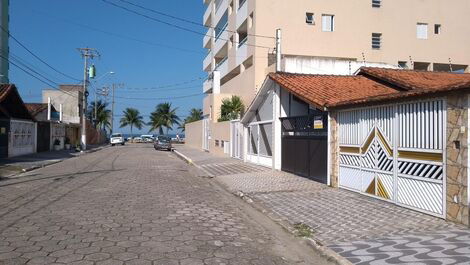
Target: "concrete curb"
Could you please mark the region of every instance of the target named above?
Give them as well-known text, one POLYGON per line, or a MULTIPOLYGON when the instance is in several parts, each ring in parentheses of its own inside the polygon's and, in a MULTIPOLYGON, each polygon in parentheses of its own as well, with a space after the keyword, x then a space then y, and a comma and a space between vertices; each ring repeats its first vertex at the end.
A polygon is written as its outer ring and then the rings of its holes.
POLYGON ((195 167, 202 172, 203 172, 203 175, 200 175, 200 177, 214 178, 215 176, 194 162, 191 159, 175 149, 172 149, 172 150, 176 155, 178 157, 187 163, 195 167))
POLYGON ((80 153, 76 156, 71 157, 67 158, 58 159, 39 165, 35 165, 30 167, 24 168, 17 172, 3 177, 6 178, 14 178, 19 176, 22 174, 33 171, 39 169, 47 167, 52 165, 57 164, 66 160, 76 157, 92 153, 105 149, 107 146, 106 144, 105 146, 99 147, 95 149, 89 150, 87 150, 82 153, 80 153))
MULTIPOLYGON (((261 205, 255 202, 250 198, 241 192, 234 192, 230 190, 222 183, 217 180, 213 183, 236 197, 240 198, 253 208, 266 216, 271 220, 282 227, 286 231, 294 235, 295 235, 295 230, 289 223, 285 221, 281 218, 277 218, 270 214, 270 210, 266 209, 261 205)), ((319 241, 312 238, 303 238, 310 247, 324 257, 329 261, 333 262, 338 265, 352 265, 352 263, 329 248, 325 246, 319 241)), ((175 149, 173 151, 179 158, 201 170, 212 176, 210 178, 216 177, 205 170, 195 163, 189 158, 180 152, 175 149)))

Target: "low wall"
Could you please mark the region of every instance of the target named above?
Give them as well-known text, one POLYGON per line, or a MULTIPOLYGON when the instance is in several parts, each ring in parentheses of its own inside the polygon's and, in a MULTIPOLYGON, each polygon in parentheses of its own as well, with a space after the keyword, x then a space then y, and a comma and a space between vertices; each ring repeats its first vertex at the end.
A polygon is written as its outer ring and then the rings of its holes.
POLYGON ((210 144, 209 148, 210 152, 219 155, 224 155, 228 156, 229 154, 224 153, 224 148, 226 144, 230 145, 230 121, 224 121, 226 122, 221 122, 211 123, 211 137, 210 144))
POLYGON ((185 125, 185 144, 192 147, 200 149, 202 149, 202 130, 203 122, 202 120, 194 122, 190 123, 189 123, 185 125))

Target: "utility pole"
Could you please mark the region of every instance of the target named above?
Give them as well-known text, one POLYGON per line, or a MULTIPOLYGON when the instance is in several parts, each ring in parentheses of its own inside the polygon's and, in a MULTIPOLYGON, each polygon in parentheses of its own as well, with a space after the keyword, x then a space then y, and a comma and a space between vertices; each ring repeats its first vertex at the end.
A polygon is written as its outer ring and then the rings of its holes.
POLYGON ((86 150, 86 119, 87 99, 88 93, 87 89, 88 79, 88 59, 93 59, 96 57, 100 57, 99 53, 96 49, 92 48, 78 48, 78 50, 81 54, 84 59, 84 74, 83 87, 82 110, 82 119, 81 138, 81 142, 82 150, 86 150))
POLYGON ((282 55, 281 52, 281 37, 282 39, 281 33, 281 29, 276 29, 276 72, 281 72, 282 69, 281 64, 282 55))
POLYGON ((113 133, 114 129, 114 116, 115 98, 115 89, 124 86, 124 84, 117 84, 113 83, 112 86, 112 102, 111 119, 111 134, 113 133))

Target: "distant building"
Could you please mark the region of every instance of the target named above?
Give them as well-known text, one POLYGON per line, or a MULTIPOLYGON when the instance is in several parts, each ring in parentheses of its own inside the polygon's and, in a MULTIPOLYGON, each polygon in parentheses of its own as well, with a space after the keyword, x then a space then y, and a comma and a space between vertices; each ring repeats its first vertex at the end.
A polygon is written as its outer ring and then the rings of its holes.
MULTIPOLYGON (((9 58, 9 34, 7 33, 9 29, 9 0, 2 0, 0 4, 0 25, 3 29, 0 29, 0 52, 5 58, 9 58)), ((0 83, 9 83, 9 64, 8 60, 0 57, 0 83)))

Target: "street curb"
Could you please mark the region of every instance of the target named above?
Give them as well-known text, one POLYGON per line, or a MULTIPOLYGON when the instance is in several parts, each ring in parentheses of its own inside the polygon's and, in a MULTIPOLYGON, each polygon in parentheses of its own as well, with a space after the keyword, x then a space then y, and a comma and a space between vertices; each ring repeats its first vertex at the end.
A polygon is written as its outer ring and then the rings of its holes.
MULTIPOLYGON (((254 201, 249 197, 240 192, 233 192, 229 190, 221 183, 217 181, 218 185, 223 187, 225 190, 248 203, 252 207, 266 216, 271 220, 279 225, 286 231, 294 235, 297 234, 295 230, 289 223, 285 221, 281 218, 277 218, 270 214, 270 211, 254 201)), ((313 238, 303 238, 311 248, 318 252, 321 256, 326 258, 329 261, 333 262, 338 265, 352 265, 352 263, 331 249, 325 246, 319 241, 313 238)))
POLYGON ((6 178, 14 178, 19 176, 22 174, 46 167, 63 162, 63 161, 77 157, 88 154, 93 153, 104 149, 108 146, 104 146, 91 150, 87 150, 82 153, 80 153, 76 156, 55 160, 51 162, 40 165, 37 165, 26 168, 21 169, 21 171, 12 174, 7 176, 3 176, 6 178))
POLYGON ((187 163, 195 167, 204 173, 204 175, 200 175, 200 177, 212 178, 216 177, 214 175, 210 173, 206 170, 191 160, 193 159, 191 159, 175 149, 172 149, 172 150, 176 155, 178 157, 187 163))
MULTIPOLYGON (((212 183, 238 198, 242 199, 246 203, 262 214, 264 215, 277 224, 281 226, 284 230, 293 235, 295 235, 295 230, 289 223, 285 221, 280 218, 275 218, 270 212, 270 211, 254 201, 250 198, 241 192, 234 192, 230 190, 222 183, 215 179, 215 176, 209 173, 205 170, 195 163, 189 158, 180 152, 173 148, 173 151, 179 158, 201 170, 207 173, 212 176, 209 178, 216 180, 212 182, 212 183)), ((308 245, 311 248, 329 261, 333 262, 338 265, 352 265, 352 263, 329 248, 325 246, 319 241, 312 238, 302 238, 308 245)))

